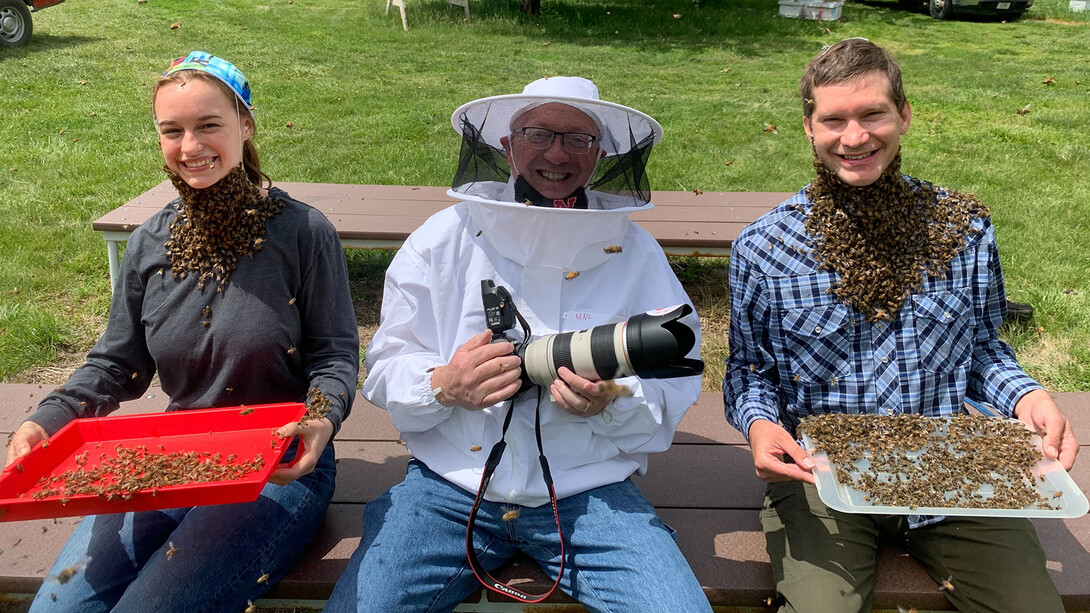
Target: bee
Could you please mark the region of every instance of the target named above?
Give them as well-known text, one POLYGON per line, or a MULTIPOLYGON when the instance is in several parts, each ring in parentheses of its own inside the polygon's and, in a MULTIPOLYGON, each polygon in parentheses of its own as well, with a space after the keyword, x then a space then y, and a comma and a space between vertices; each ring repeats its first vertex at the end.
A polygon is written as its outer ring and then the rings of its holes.
POLYGON ((779 133, 776 126, 766 122, 764 125, 763 131, 767 133, 779 133))
POLYGON ((605 247, 604 246, 603 251, 608 254, 621 253, 623 248, 619 245, 609 245, 605 247))
POLYGON ((20 473, 24 471, 24 468, 22 464, 20 463, 16 465, 16 468, 17 472, 21 472, 20 473))
POLYGON ((483 231, 484 230, 478 230, 476 234, 475 235, 476 237, 480 237, 482 235, 483 231))
POLYGON ((697 188, 695 188, 691 191, 696 195, 702 195, 703 193, 703 191, 697 188))
POLYGON ((952 583, 953 576, 951 575, 946 579, 942 581, 940 587, 940 591, 948 591, 952 592, 955 590, 955 586, 952 583))
POLYGON ((57 601, 57 597, 55 593, 50 593, 50 597, 51 601, 55 602, 57 601))
POLYGON ((234 388, 232 387, 226 387, 225 390, 228 394, 232 393, 234 390, 234 388))
POLYGON ((164 274, 164 268, 160 268, 157 272, 156 274, 160 276, 163 276, 164 274))
POLYGON ((211 322, 207 320, 203 320, 202 323, 203 327, 207 328, 211 326, 210 325, 211 322))
POLYGON ((482 447, 479 445, 475 445, 470 448, 471 453, 472 452, 476 452, 481 451, 482 447))
POLYGON ((619 384, 612 380, 607 380, 599 383, 599 391, 602 393, 608 393, 618 397, 633 397, 633 392, 629 387, 619 384))
POLYGON ((1021 116, 1024 116, 1029 112, 1031 104, 1028 104, 1023 107, 1019 109, 1016 113, 1021 116))
POLYGON ((212 310, 210 306, 211 305, 206 305, 202 311, 202 315, 206 318, 210 318, 212 315, 212 310))
POLYGON ((1063 494, 1063 492, 1061 491, 1057 491, 1053 494, 1052 498, 1058 498, 1062 496, 1063 494))
POLYGON ((69 581, 78 573, 86 567, 87 564, 91 559, 90 555, 82 561, 63 569, 55 575, 52 575, 46 578, 53 580, 62 585, 67 583, 69 581))
POLYGON ((752 363, 748 365, 749 371, 753 374, 756 370, 755 364, 752 364, 752 363))
POLYGON ((512 509, 505 512, 501 517, 502 520, 506 522, 510 522, 518 518, 521 512, 517 509, 512 509))
POLYGON ((288 303, 290 307, 290 305, 294 305, 296 302, 296 298, 294 297, 292 297, 289 301, 288 303))
POLYGON ((135 380, 138 378, 138 372, 133 372, 130 379, 135 380))
POLYGON ((1042 83, 1048 86, 1055 84, 1055 78, 1053 77, 1048 77, 1044 79, 1042 83))
POLYGON ((240 411, 239 415, 241 416, 245 416, 251 414, 256 410, 252 408, 245 408, 240 411))
POLYGON ((23 538, 19 538, 13 543, 13 547, 16 546, 17 546, 21 543, 22 539, 23 538))
POLYGON ((293 355, 297 350, 295 346, 291 346, 287 351, 288 356, 289 355, 293 355))
POLYGON ((565 277, 566 280, 572 280, 579 276, 581 272, 577 271, 571 271, 566 274, 565 277))
POLYGON ((257 582, 260 583, 267 583, 270 577, 269 573, 264 573, 258 578, 257 582))
POLYGON ((257 607, 253 604, 252 600, 247 600, 247 606, 245 610, 244 609, 244 613, 256 613, 257 609, 257 607))
POLYGON ((177 555, 178 549, 174 545, 172 541, 169 544, 169 548, 165 553, 167 560, 171 560, 176 553, 177 555))

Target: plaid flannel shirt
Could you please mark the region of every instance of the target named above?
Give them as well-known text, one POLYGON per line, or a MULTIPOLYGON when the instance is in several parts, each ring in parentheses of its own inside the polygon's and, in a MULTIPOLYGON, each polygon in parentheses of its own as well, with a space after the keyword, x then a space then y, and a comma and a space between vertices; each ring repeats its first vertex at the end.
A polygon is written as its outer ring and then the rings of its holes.
MULTIPOLYGON (((727 420, 748 438, 749 427, 759 418, 781 423, 793 435, 804 416, 830 413, 947 416, 961 412, 966 397, 992 405, 1001 415, 1012 416, 1015 403, 1027 392, 1041 387, 1018 366, 1011 348, 998 338, 998 329, 1005 315, 1006 302, 994 231, 989 219, 976 219, 964 246, 954 258, 944 279, 925 276, 922 288, 910 296, 893 320, 871 323, 857 310, 840 302, 828 290, 837 278, 836 272, 818 269, 804 224, 811 205, 804 189, 747 227, 733 244, 730 271, 731 303, 730 348, 723 388, 727 420), (806 214, 795 209, 801 203, 806 214)), ((917 527, 942 518, 909 516, 910 526, 917 527)))

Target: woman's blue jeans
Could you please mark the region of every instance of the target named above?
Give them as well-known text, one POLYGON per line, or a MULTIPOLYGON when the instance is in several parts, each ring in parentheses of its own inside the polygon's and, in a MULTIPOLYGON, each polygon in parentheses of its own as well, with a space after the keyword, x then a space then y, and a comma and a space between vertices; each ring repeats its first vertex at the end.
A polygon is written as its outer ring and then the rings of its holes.
MULTIPOLYGON (((238 613, 286 574, 315 535, 333 495, 336 468, 332 443, 323 451, 315 471, 285 486, 267 484, 254 502, 92 516, 83 519, 63 549, 31 606, 30 613, 158 613, 238 613), (62 584, 57 578, 63 569, 86 563, 84 568, 62 584), (167 555, 172 546, 176 551, 167 555)), ((283 460, 294 457, 294 443, 283 460)))
MULTIPOLYGON (((364 535, 325 607, 325 613, 359 612, 408 613, 449 612, 480 585, 466 559, 466 524, 475 495, 450 483, 416 460, 411 461, 404 481, 364 507, 364 535)), ((673 531, 658 518, 653 508, 628 479, 559 500, 559 514, 564 536, 564 567, 560 587, 592 611, 623 613, 696 613, 712 611, 709 602, 675 542, 673 531)), ((478 514, 473 538, 482 565, 491 571, 521 550, 536 560, 550 577, 557 577, 560 549, 552 505, 529 508, 485 501, 478 514), (503 522, 502 514, 517 507, 519 517, 503 522)))

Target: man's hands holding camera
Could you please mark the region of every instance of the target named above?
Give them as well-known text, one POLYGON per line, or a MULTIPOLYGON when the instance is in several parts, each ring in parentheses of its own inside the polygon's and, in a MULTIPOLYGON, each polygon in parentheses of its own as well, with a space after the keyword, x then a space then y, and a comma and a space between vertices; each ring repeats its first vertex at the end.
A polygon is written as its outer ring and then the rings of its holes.
POLYGON ((589 417, 601 413, 614 398, 614 394, 604 390, 604 383, 589 380, 575 373, 566 367, 561 367, 557 370, 560 377, 550 385, 550 393, 554 401, 567 412, 580 417, 589 417))
POLYGON ((457 406, 471 410, 479 410, 493 405, 514 395, 520 389, 521 359, 513 354, 514 346, 509 342, 490 343, 493 333, 486 331, 473 337, 457 350, 448 364, 436 368, 432 373, 431 384, 436 400, 445 406, 457 406))
MULTIPOLYGON (((456 406, 471 410, 481 410, 513 396, 521 387, 522 360, 513 353, 515 347, 509 342, 492 342, 492 332, 486 331, 473 337, 457 350, 448 364, 436 368, 432 373, 431 386, 436 400, 446 406, 456 406)), ((589 417, 602 412, 614 396, 602 383, 587 379, 562 366, 558 371, 560 379, 554 380, 549 389, 552 398, 562 409, 576 416, 589 417)))

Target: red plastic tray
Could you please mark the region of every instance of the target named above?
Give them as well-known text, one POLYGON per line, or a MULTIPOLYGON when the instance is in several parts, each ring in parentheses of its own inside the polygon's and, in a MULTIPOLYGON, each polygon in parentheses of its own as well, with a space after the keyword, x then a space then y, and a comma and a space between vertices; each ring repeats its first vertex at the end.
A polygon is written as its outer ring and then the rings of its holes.
POLYGON ((301 402, 240 407, 176 411, 163 413, 74 420, 0 473, 0 522, 242 502, 255 501, 292 439, 277 437, 275 430, 302 417, 306 409, 301 402), (76 456, 87 451, 85 469, 98 465, 102 456, 116 456, 115 445, 131 449, 143 444, 152 453, 195 452, 220 453, 222 458, 236 453, 236 464, 248 461, 260 454, 265 462, 262 469, 248 473, 236 480, 164 486, 157 489, 137 491, 128 499, 116 498, 109 500, 94 494, 73 495, 65 499, 62 494, 35 499, 33 493, 42 489, 40 478, 59 475, 77 468, 76 456))

